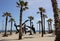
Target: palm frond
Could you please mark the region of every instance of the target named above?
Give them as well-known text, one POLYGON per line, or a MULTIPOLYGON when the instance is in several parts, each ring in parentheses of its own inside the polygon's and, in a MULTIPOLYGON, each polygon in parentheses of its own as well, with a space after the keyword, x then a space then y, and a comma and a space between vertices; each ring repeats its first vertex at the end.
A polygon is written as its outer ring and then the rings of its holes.
POLYGON ((45 10, 42 6, 41 8, 40 6, 39 11, 44 12, 45 12, 45 10))
POLYGON ((37 12, 37 14, 39 13, 41 12, 37 12))
POLYGON ((54 21, 50 18, 46 21, 49 22, 54 21))
POLYGON ((31 20, 33 20, 35 18, 31 16, 27 17, 31 20))
POLYGON ((30 8, 26 7, 24 8, 28 9, 30 8))
POLYGON ((2 15, 3 17, 6 16, 12 17, 11 14, 12 13, 6 12, 2 15))
POLYGON ((24 6, 24 1, 21 1, 20 4, 22 6, 24 6))
POLYGON ((17 2, 16 2, 18 6, 21 5, 17 2))
POLYGON ((41 23, 40 19, 37 23, 41 23))
POLYGON ((9 22, 14 21, 15 22, 14 18, 11 17, 9 21, 9 22))
POLYGON ((28 1, 27 3, 26 1, 24 5, 27 6, 28 5, 28 1))
POLYGON ((24 11, 29 8, 27 7, 23 8, 24 11))
POLYGON ((23 11, 27 10, 25 9, 27 8, 23 8, 23 11))
POLYGON ((42 15, 44 18, 48 18, 46 14, 42 14, 42 15))

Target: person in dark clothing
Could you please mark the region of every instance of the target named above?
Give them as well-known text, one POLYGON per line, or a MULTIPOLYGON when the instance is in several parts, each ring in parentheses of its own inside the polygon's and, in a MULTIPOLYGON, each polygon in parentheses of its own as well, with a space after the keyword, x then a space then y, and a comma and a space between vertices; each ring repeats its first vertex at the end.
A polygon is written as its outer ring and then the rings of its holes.
POLYGON ((26 24, 24 24, 24 31, 26 35, 26 24))
POLYGON ((16 34, 20 31, 16 28, 18 27, 15 22, 14 25, 15 26, 17 31, 16 30, 16 34))
MULTIPOLYGON (((18 25, 17 26, 15 22, 14 25, 16 28, 16 34, 19 33, 19 29, 17 29, 21 26, 18 25)), ((24 28, 26 27, 22 28, 23 33, 25 31, 24 28)))
POLYGON ((31 29, 32 29, 34 34, 36 34, 35 28, 33 26, 35 25, 32 25, 31 29))

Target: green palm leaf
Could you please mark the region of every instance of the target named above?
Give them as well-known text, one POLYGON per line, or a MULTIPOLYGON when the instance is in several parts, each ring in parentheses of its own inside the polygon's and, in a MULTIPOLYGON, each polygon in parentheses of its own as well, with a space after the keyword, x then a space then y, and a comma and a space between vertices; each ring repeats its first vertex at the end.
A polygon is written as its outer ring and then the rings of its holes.
POLYGON ((45 12, 45 9, 41 7, 40 6, 39 11, 44 12, 45 12))
POLYGON ((6 12, 2 15, 3 17, 6 16, 12 17, 11 14, 11 13, 6 12))
POLYGON ((24 8, 28 9, 30 8, 26 7, 24 8))
POLYGON ((35 18, 31 16, 27 17, 31 20, 33 20, 35 18))
POLYGON ((27 6, 28 5, 28 1, 27 3, 26 1, 24 5, 27 6))
POLYGON ((14 18, 11 17, 9 21, 9 22, 14 21, 15 22, 14 18))
POLYGON ((21 1, 20 4, 22 6, 24 6, 24 1, 21 1))

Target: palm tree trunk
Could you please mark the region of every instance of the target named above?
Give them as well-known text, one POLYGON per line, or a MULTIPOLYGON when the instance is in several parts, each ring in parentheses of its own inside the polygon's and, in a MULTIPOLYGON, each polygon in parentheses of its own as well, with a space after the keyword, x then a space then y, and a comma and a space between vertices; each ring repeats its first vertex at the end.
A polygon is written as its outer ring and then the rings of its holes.
POLYGON ((58 12, 57 1, 58 0, 51 0, 54 13, 55 25, 55 31, 56 37, 55 41, 60 41, 60 27, 59 29, 60 26, 58 27, 57 28, 58 24, 56 24, 60 22, 58 21, 59 19, 58 12))
POLYGON ((11 23, 11 28, 10 35, 12 35, 12 20, 11 23))
POLYGON ((30 35, 32 35, 31 28, 32 27, 31 24, 31 19, 30 22, 30 35))
POLYGON ((49 25, 49 34, 51 32, 50 27, 50 22, 49 25))
POLYGON ((39 24, 39 35, 40 33, 40 22, 39 24))
POLYGON ((50 33, 50 26, 48 21, 48 33, 50 33))
POLYGON ((52 26, 52 22, 51 25, 51 30, 53 33, 52 26))
POLYGON ((50 21, 50 31, 52 34, 52 25, 50 21))
POLYGON ((51 26, 50 22, 48 22, 48 26, 49 32, 47 33, 51 33, 51 27, 49 26, 51 26))
POLYGON ((58 11, 56 10, 58 10, 57 5, 57 1, 55 0, 51 0, 53 9, 54 14, 55 26, 55 33, 56 35, 57 27, 57 23, 59 23, 58 20, 59 19, 58 15, 58 11))
POLYGON ((45 17, 44 19, 44 35, 45 33, 45 17))
POLYGON ((25 25, 25 35, 26 33, 26 23, 25 25))
POLYGON ((48 21, 48 34, 50 32, 50 28, 49 23, 48 21))
POLYGON ((8 16, 6 16, 6 20, 5 27, 5 32, 3 36, 5 36, 3 37, 7 36, 6 31, 7 33, 7 26, 8 16))
POLYGON ((19 36, 19 40, 22 39, 22 7, 21 5, 20 12, 20 25, 19 36))
POLYGON ((40 12, 41 14, 41 19, 42 31, 42 38, 43 36, 43 23, 42 12, 40 12))

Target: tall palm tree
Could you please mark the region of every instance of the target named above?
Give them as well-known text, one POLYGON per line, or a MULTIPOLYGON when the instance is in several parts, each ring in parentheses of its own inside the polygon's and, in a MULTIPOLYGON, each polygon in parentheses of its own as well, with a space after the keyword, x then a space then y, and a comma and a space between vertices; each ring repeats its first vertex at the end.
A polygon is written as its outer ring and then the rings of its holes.
POLYGON ((44 11, 46 10, 42 7, 40 7, 39 10, 40 11, 36 13, 40 13, 41 17, 41 21, 42 29, 42 38, 43 36, 43 20, 42 13, 46 12, 44 11))
POLYGON ((52 19, 51 18, 47 20, 49 29, 49 33, 52 33, 52 19))
POLYGON ((1 16, 5 17, 6 16, 5 28, 5 32, 3 36, 5 36, 3 37, 7 36, 6 31, 7 33, 7 27, 8 17, 11 17, 11 14, 8 12, 6 12, 1 16))
POLYGON ((55 26, 55 31, 56 37, 55 41, 60 41, 60 36, 60 31, 58 32, 58 28, 59 30, 60 28, 59 29, 60 26, 58 27, 59 22, 58 19, 59 21, 58 9, 57 0, 51 0, 53 9, 54 14, 55 26), (58 35, 57 33, 58 33, 59 33, 58 35))
MULTIPOLYGON (((56 27, 57 29, 57 23, 60 23, 58 21, 59 17, 58 12, 57 1, 58 0, 51 0, 53 9, 54 14, 55 26, 55 31, 57 31, 56 27)), ((56 33, 55 32, 55 34, 56 34, 56 33)))
POLYGON ((28 17, 30 20, 30 35, 32 35, 31 28, 32 24, 31 23, 34 18, 35 17, 30 16, 28 17))
POLYGON ((40 20, 38 21, 39 25, 39 35, 40 33, 40 27, 41 21, 40 20))
POLYGON ((17 2, 17 5, 19 6, 16 6, 20 8, 20 21, 19 19, 20 23, 19 22, 20 25, 19 36, 19 40, 22 39, 22 12, 27 9, 29 8, 27 6, 28 2, 26 2, 19 0, 19 2, 17 2))
POLYGON ((43 16, 43 20, 44 24, 43 22, 44 26, 44 35, 45 33, 45 18, 47 18, 47 15, 45 14, 41 15, 43 16))
POLYGON ((11 21, 11 24, 10 35, 12 35, 12 25, 14 21, 15 23, 15 20, 11 17, 9 21, 10 23, 11 21))

